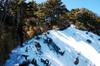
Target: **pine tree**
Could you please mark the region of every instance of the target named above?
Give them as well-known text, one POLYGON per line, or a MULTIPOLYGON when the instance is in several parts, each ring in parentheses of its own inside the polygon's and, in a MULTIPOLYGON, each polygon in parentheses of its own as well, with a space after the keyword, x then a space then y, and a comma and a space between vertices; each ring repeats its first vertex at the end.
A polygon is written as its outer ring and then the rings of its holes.
POLYGON ((58 19, 59 21, 60 16, 61 16, 67 12, 68 12, 68 11, 65 6, 66 5, 62 5, 64 4, 60 1, 62 0, 47 0, 46 4, 45 2, 45 6, 47 13, 46 11, 47 17, 52 24, 53 22, 53 24, 57 22, 58 19))
POLYGON ((25 11, 25 16, 28 17, 35 17, 35 18, 37 17, 33 14, 38 10, 37 5, 38 4, 34 1, 27 3, 27 5, 25 11))

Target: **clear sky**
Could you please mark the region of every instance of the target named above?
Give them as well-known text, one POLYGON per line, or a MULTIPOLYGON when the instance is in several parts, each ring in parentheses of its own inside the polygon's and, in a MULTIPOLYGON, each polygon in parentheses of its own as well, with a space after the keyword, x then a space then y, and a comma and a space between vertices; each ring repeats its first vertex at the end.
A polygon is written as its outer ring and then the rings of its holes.
MULTIPOLYGON (((94 12, 98 15, 100 16, 100 0, 62 0, 62 2, 66 5, 67 9, 72 10, 70 9, 79 8, 86 8, 94 12)), ((34 0, 39 3, 47 1, 45 0, 34 0)), ((30 1, 31 1, 32 0, 30 0, 30 1)))

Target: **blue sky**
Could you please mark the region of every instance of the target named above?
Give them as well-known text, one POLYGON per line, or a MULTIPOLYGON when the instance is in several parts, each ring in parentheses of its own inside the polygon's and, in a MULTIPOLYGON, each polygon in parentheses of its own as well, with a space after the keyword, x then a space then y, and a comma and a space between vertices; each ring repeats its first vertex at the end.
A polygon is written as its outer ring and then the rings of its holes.
MULTIPOLYGON (((62 0, 62 1, 70 11, 71 9, 75 8, 86 8, 94 12, 98 15, 100 15, 100 0, 62 0)), ((39 3, 47 1, 45 0, 34 0, 39 3)))

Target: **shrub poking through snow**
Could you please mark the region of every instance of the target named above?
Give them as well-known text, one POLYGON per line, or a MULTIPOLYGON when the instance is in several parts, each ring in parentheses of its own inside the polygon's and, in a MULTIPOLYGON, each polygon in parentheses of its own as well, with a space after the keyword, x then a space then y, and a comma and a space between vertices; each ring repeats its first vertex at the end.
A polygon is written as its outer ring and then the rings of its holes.
POLYGON ((92 43, 92 41, 88 39, 86 40, 88 43, 92 43))
POLYGON ((100 41, 100 37, 98 40, 100 41))

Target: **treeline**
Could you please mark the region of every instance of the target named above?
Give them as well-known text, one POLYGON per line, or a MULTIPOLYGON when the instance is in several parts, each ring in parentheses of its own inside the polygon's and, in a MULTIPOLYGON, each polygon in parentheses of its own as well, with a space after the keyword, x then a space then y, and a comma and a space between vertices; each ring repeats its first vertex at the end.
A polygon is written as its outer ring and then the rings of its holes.
POLYGON ((96 14, 89 10, 85 8, 80 8, 82 9, 76 8, 78 9, 72 9, 69 13, 69 18, 72 22, 73 21, 77 28, 81 29, 82 30, 86 30, 94 33, 98 35, 100 35, 100 17, 96 15, 96 14))
POLYGON ((96 34, 100 35, 100 17, 96 15, 96 14, 89 10, 84 8, 80 9, 72 9, 70 12, 62 2, 61 0, 48 0, 45 2, 39 4, 34 1, 33 1, 26 3, 25 0, 0 0, 0 55, 1 53, 0 60, 0 64, 2 64, 7 57, 11 50, 19 44, 23 43, 26 40, 34 36, 35 35, 37 35, 47 31, 48 30, 55 28, 67 27, 70 24, 75 24, 78 29, 86 30, 94 32, 96 34))

